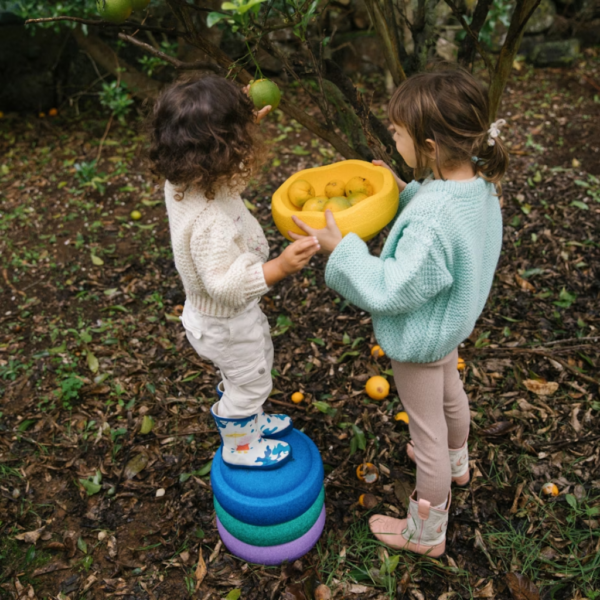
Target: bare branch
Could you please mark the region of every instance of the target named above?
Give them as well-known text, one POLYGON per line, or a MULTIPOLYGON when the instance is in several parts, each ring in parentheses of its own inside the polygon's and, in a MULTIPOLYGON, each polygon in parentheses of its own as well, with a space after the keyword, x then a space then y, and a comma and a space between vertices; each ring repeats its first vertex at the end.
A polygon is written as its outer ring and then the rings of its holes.
MULTIPOLYGON (((479 34, 487 18, 490 9, 494 0, 478 0, 477 4, 474 10, 472 19, 470 25, 472 32, 479 38, 479 34)), ((472 65, 476 49, 475 42, 472 36, 465 36, 459 49, 458 55, 458 59, 460 63, 466 66, 472 65)))
POLYGON ((486 50, 484 50, 479 41, 479 35, 470 26, 466 21, 463 14, 452 0, 445 0, 446 4, 450 7, 453 13, 469 36, 477 50, 483 59, 490 74, 493 72, 494 68, 493 64, 486 50))
POLYGON ((142 49, 147 53, 162 59, 172 65, 179 70, 198 70, 203 69, 210 70, 216 73, 222 73, 223 69, 217 65, 204 61, 196 61, 192 63, 185 63, 163 52, 156 49, 152 46, 133 37, 122 33, 117 34, 119 38, 142 49))
POLYGON ((118 24, 99 19, 97 20, 66 16, 58 16, 56 17, 30 19, 26 20, 24 24, 44 23, 62 21, 69 21, 93 26, 106 27, 128 27, 130 28, 172 35, 181 35, 176 29, 170 29, 147 26, 137 22, 127 21, 118 24))

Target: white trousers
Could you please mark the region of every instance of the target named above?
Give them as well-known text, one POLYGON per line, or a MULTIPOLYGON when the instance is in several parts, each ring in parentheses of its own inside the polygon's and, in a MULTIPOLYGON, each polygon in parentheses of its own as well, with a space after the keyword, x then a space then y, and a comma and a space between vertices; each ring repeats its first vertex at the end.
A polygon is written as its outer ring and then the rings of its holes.
POLYGON ((271 373, 274 353, 268 321, 256 301, 250 304, 245 311, 234 317, 210 317, 198 312, 190 303, 186 301, 181 319, 186 330, 187 338, 199 356, 214 363, 220 371, 223 378, 224 392, 219 404, 219 416, 233 418, 243 418, 258 413, 272 390, 273 385, 271 373))

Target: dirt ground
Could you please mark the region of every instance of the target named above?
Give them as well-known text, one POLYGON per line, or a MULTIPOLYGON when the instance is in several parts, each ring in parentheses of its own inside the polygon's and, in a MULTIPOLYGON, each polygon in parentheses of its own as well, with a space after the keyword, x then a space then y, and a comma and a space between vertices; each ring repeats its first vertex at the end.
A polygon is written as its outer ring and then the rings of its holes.
MULTIPOLYGON (((395 598, 600 599, 600 424, 599 369, 600 311, 600 53, 589 50, 573 68, 536 70, 518 63, 499 115, 509 122, 502 134, 511 152, 511 167, 503 187, 504 247, 491 296, 473 334, 459 350, 467 366, 461 373, 471 402, 471 485, 454 491, 445 557, 433 559, 388 551, 373 540, 366 525, 370 512, 357 502, 361 493, 375 496, 378 512, 403 516, 415 469, 403 450, 409 434, 405 424, 393 418, 401 409, 387 358, 371 358, 374 340, 369 317, 324 287, 322 256, 265 295, 261 304, 272 325, 275 345, 275 388, 268 408, 287 411, 320 448, 326 471, 327 527, 316 548, 293 565, 265 568, 244 563, 226 552, 215 527, 208 465, 220 442, 209 413, 218 379, 213 367, 199 359, 190 348, 177 318, 185 297, 173 263, 160 182, 151 176, 143 159, 146 140, 140 116, 106 130, 108 116, 88 106, 60 107, 57 117, 6 115, 0 121, 1 256, 0 311, 0 598, 157 600, 187 598, 249 600, 314 598, 317 585, 326 584, 335 598, 395 598), (364 392, 365 379, 377 373, 387 377, 393 388, 385 401, 374 402, 364 392), (375 463, 381 476, 374 485, 361 484, 354 472, 363 461, 375 463), (139 433, 144 416, 155 419, 151 433, 139 433), (545 483, 556 484, 558 496, 543 495, 545 483), (305 402, 292 405, 290 395, 301 389, 305 402), (138 222, 129 217, 134 208, 143 214, 138 222)), ((270 218, 270 195, 292 172, 340 160, 333 150, 278 112, 263 126, 268 152, 263 172, 244 194, 265 230, 274 256, 285 242, 270 218)), ((359 81, 365 88, 375 90, 374 107, 385 110, 384 83, 376 78, 359 81)), ((376 255, 386 238, 384 233, 369 243, 376 255)))

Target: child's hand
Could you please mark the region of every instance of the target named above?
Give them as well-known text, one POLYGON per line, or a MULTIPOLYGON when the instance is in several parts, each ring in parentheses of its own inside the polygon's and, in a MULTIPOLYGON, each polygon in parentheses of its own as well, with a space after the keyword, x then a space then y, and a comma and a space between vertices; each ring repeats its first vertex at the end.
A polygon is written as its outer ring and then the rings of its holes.
MULTIPOLYGON (((341 241, 343 236, 335 221, 334 216, 330 209, 325 211, 326 227, 321 229, 314 229, 307 225, 294 215, 292 218, 297 226, 304 231, 310 236, 314 236, 318 241, 323 252, 327 254, 331 253, 341 241)), ((301 240, 306 237, 292 232, 288 232, 291 237, 296 240, 301 240)))
POLYGON ((278 258, 281 262, 282 268, 287 276, 301 270, 318 251, 320 247, 316 237, 299 236, 300 239, 298 239, 284 249, 284 250, 278 258))
POLYGON ((400 192, 402 192, 407 185, 407 183, 403 181, 400 177, 398 177, 391 167, 381 160, 373 160, 372 162, 374 165, 383 167, 388 169, 392 174, 398 186, 400 192))
MULTIPOLYGON (((269 113, 272 109, 271 105, 264 106, 260 111, 255 111, 255 118, 257 124, 261 122, 269 113)), ((243 92, 247 95, 249 95, 250 86, 248 85, 243 88, 243 92)))

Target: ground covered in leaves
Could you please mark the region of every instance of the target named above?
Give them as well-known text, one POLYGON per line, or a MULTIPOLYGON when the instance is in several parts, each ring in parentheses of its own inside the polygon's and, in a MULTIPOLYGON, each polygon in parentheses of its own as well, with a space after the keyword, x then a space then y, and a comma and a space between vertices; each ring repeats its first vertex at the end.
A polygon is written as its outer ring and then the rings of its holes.
MULTIPOLYGON (((144 165, 145 136, 140 119, 106 128, 108 116, 65 106, 54 119, 8 115, 0 121, 1 251, 0 324, 0 598, 157 600, 181 598, 310 600, 329 590, 334 598, 600 599, 600 411, 599 382, 600 148, 600 59, 591 51, 571 70, 534 71, 518 63, 501 112, 513 161, 504 188, 504 249, 491 297, 473 335, 459 351, 467 366, 462 373, 472 406, 471 486, 454 490, 446 556, 437 560, 386 551, 367 532, 368 511, 357 502, 361 493, 374 495, 378 511, 403 516, 415 469, 402 450, 408 438, 406 424, 393 418, 402 408, 394 389, 384 402, 370 401, 363 384, 372 373, 392 377, 388 359, 370 357, 374 341, 369 317, 324 287, 322 257, 261 301, 273 328, 276 352, 272 409, 286 410, 319 447, 326 467, 327 525, 317 548, 292 566, 264 568, 239 562, 222 547, 215 526, 208 470, 219 439, 209 414, 217 378, 214 368, 200 360, 189 347, 177 317, 185 298, 172 261, 161 187, 144 165), (374 485, 361 484, 354 472, 362 462, 374 462, 381 476, 374 485), (560 494, 549 498, 540 490, 548 481, 556 485, 560 494), (306 395, 303 404, 291 404, 290 395, 299 389, 306 395), (129 217, 135 208, 143 215, 138 222, 129 217)), ((269 195, 295 170, 338 160, 333 151, 279 113, 264 126, 269 152, 264 172, 244 193, 266 232, 274 255, 283 243, 270 218, 269 195)), ((380 80, 361 80, 363 88, 383 90, 380 80)), ((378 91, 373 105, 383 114, 385 97, 378 91)), ((382 235, 371 243, 376 254, 384 241, 382 235)))

